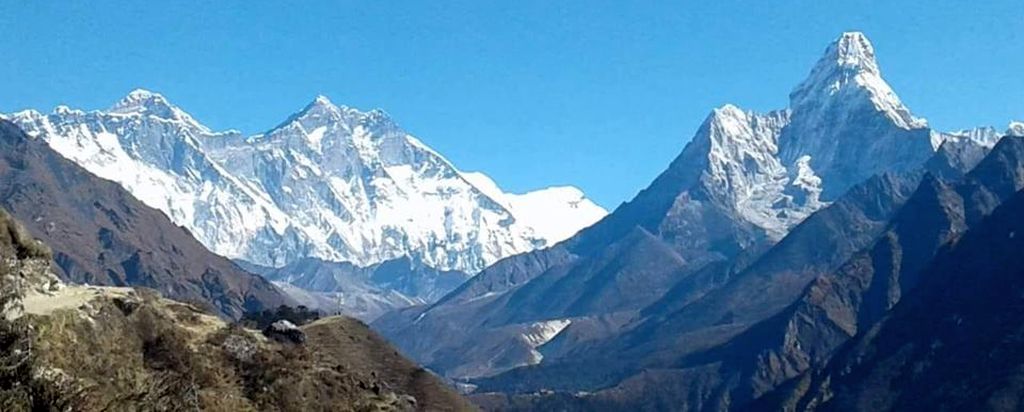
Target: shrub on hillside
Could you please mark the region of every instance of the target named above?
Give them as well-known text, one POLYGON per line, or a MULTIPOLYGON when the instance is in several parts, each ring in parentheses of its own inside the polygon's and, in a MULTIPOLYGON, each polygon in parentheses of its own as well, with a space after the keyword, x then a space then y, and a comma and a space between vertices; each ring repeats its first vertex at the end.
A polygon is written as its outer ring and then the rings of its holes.
POLYGON ((274 310, 268 310, 249 312, 245 313, 240 321, 243 326, 256 329, 262 330, 273 323, 279 320, 286 320, 291 322, 296 325, 300 326, 319 319, 321 315, 318 311, 310 309, 304 305, 300 305, 296 307, 282 305, 274 310))

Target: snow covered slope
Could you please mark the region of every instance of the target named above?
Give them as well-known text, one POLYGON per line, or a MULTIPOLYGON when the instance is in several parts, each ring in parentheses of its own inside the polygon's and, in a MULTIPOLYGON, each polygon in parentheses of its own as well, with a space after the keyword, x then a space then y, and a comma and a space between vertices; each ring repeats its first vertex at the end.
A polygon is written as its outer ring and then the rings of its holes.
POLYGON ((806 160, 806 172, 821 177, 824 183, 823 194, 825 198, 835 198, 850 187, 883 170, 910 170, 924 162, 939 145, 933 139, 925 121, 912 115, 881 75, 872 45, 861 32, 849 32, 843 34, 828 47, 809 75, 790 95, 791 122, 779 137, 780 158, 789 167, 806 160))
POLYGON ((1024 122, 1016 121, 1012 121, 1009 125, 1005 134, 1015 136, 1024 136, 1024 122))
POLYGON ((534 229, 535 233, 552 244, 567 239, 580 230, 595 223, 607 214, 606 210, 589 200, 581 190, 572 186, 556 186, 521 194, 507 193, 501 190, 491 178, 481 172, 462 172, 462 177, 513 213, 521 223, 534 229))
POLYGON ((58 106, 50 115, 29 110, 7 116, 33 136, 41 137, 60 153, 101 177, 120 183, 142 201, 167 213, 176 223, 189 229, 204 245, 224 256, 270 266, 282 266, 307 256, 365 266, 403 257, 433 268, 474 273, 501 258, 541 247, 562 239, 604 215, 604 211, 574 189, 545 190, 522 195, 507 195, 492 185, 479 189, 440 155, 397 126, 383 111, 364 112, 333 104, 323 95, 267 133, 249 137, 233 131, 215 133, 159 94, 137 89, 107 111, 85 112, 58 106), (572 216, 582 210, 583 218, 557 220, 558 227, 546 227, 551 221, 536 213, 538 203, 552 216, 572 216))
POLYGON ((288 218, 258 186, 237 179, 209 158, 201 147, 200 139, 219 135, 213 133, 159 95, 136 89, 106 112, 85 112, 61 106, 48 115, 30 110, 13 114, 9 118, 32 136, 42 138, 61 155, 77 163, 95 175, 119 183, 145 204, 164 212, 177 224, 188 228, 198 240, 216 253, 230 257, 254 255, 255 242, 274 243, 289 226, 288 218))
POLYGON ((989 127, 946 133, 932 131, 925 120, 914 116, 882 77, 872 44, 861 32, 846 32, 831 43, 805 80, 791 92, 789 109, 762 115, 743 111, 730 104, 716 109, 694 139, 708 139, 708 161, 703 179, 708 192, 737 212, 741 218, 758 226, 777 239, 815 210, 819 209, 857 183, 883 171, 905 171, 917 169, 946 141, 959 146, 962 152, 971 148, 990 149, 1004 135, 989 127))

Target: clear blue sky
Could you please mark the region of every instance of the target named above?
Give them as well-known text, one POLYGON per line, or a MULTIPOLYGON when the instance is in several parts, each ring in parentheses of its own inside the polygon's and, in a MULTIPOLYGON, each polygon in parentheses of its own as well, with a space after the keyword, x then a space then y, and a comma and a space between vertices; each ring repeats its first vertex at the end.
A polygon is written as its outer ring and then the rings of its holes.
POLYGON ((382 107, 409 130, 465 170, 484 170, 508 190, 521 191, 557 184, 575 184, 609 209, 640 191, 676 156, 711 109, 726 102, 761 111, 785 107, 788 92, 805 76, 826 45, 843 30, 862 30, 873 40, 885 76, 912 110, 942 130, 992 124, 1002 129, 1011 118, 1024 118, 1024 1, 783 1, 624 2, 620 1, 308 2, 199 1, 195 2, 59 2, 0 0, 0 112, 35 107, 48 111, 58 104, 87 109, 106 108, 136 86, 158 91, 214 129, 235 128, 251 134, 272 127, 322 92, 338 103, 365 109, 382 107))

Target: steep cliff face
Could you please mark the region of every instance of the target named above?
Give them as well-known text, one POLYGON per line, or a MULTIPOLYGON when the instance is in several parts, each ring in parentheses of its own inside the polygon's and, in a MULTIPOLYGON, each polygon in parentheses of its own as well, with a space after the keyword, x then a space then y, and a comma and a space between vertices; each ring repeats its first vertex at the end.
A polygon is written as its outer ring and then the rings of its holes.
POLYGON ((792 410, 900 410, 910 408, 954 408, 1000 410, 1019 410, 1021 397, 1020 370, 1024 357, 1020 350, 1020 295, 1022 266, 1017 250, 1021 221, 1022 194, 1018 192, 969 230, 946 250, 942 250, 920 273, 917 285, 874 326, 860 334, 840 351, 828 364, 801 374, 763 400, 757 407, 785 407, 792 410))
POLYGON ((790 95, 790 107, 793 120, 779 138, 780 156, 785 164, 792 165, 805 160, 808 169, 824 181, 824 198, 834 198, 852 186, 883 170, 898 171, 913 170, 930 157, 932 152, 942 142, 934 141, 925 121, 913 116, 882 77, 872 44, 862 33, 852 32, 843 34, 828 47, 807 78, 790 95))

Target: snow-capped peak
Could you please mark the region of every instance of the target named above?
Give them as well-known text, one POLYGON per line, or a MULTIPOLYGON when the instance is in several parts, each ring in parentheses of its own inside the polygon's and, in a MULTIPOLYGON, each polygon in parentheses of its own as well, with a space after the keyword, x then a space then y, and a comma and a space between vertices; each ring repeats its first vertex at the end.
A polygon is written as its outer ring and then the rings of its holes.
MULTIPOLYGON (((767 116, 763 117, 755 113, 744 110, 732 104, 726 104, 712 110, 705 122, 708 126, 717 129, 712 131, 709 137, 726 138, 730 139, 743 138, 750 139, 755 137, 757 133, 741 129, 755 127, 750 124, 762 119, 773 118, 777 117, 780 127, 786 123, 786 113, 782 112, 774 112, 767 116)), ((774 141, 770 144, 774 145, 774 141)))
POLYGON ((282 127, 301 119, 315 119, 319 118, 328 120, 331 119, 337 119, 343 111, 341 108, 333 104, 329 98, 323 95, 318 95, 302 109, 291 116, 274 129, 282 127))
POLYGON ((265 134, 273 134, 279 129, 293 127, 297 123, 308 130, 337 123, 345 130, 353 129, 359 126, 370 128, 389 127, 397 127, 386 112, 380 109, 374 109, 365 112, 345 105, 335 105, 327 96, 318 95, 301 110, 295 113, 270 131, 265 134))
POLYGON ((954 132, 946 133, 935 133, 947 139, 952 139, 967 140, 982 147, 991 148, 1005 135, 1011 133, 999 133, 994 127, 988 126, 983 127, 978 127, 971 129, 966 129, 954 132))
POLYGON ((696 150, 705 150, 701 180, 707 193, 721 205, 726 205, 744 219, 762 228, 773 238, 781 238, 792 226, 823 205, 819 200, 820 180, 809 167, 804 167, 796 179, 788 179, 786 166, 778 159, 778 137, 790 120, 788 111, 775 111, 763 114, 743 110, 731 104, 727 104, 712 111, 693 139, 697 142, 696 150))
POLYGON ((724 118, 729 118, 734 119, 747 117, 747 112, 732 104, 727 103, 717 108, 713 109, 709 119, 714 120, 720 120, 724 118))
POLYGON ((326 96, 321 94, 316 96, 311 104, 312 105, 322 106, 329 107, 335 107, 331 100, 326 96))
POLYGON ((791 173, 799 171, 800 162, 805 156, 804 165, 823 181, 822 200, 835 199, 853 185, 884 171, 904 171, 914 169, 933 154, 937 144, 925 121, 914 116, 879 73, 873 46, 862 33, 844 33, 829 45, 808 76, 790 95, 790 121, 779 137, 779 156, 791 173))
POLYGON ((160 94, 143 89, 134 89, 118 102, 113 105, 109 111, 115 113, 146 113, 165 118, 171 118, 174 114, 176 107, 170 104, 165 97, 160 94))
POLYGON ((208 128, 198 122, 190 115, 168 101, 163 95, 140 88, 132 91, 109 109, 109 113, 122 114, 133 114, 151 116, 165 120, 182 123, 205 132, 211 132, 208 128))
POLYGON ((791 107, 795 110, 821 108, 826 108, 834 104, 850 106, 858 104, 866 97, 877 111, 882 112, 899 127, 905 129, 914 129, 926 127, 928 123, 923 119, 914 117, 883 78, 876 60, 873 46, 864 34, 859 32, 846 32, 828 46, 806 80, 799 85, 790 95, 791 107))
POLYGON ((832 59, 839 67, 856 70, 862 70, 869 73, 879 74, 879 69, 875 58, 875 54, 873 46, 864 34, 860 32, 845 32, 836 40, 830 45, 826 52, 824 59, 832 59))
POLYGON ((382 110, 365 111, 332 103, 328 97, 319 96, 269 132, 246 139, 244 143, 233 141, 206 146, 207 152, 242 182, 257 182, 274 204, 285 213, 301 244, 287 249, 275 248, 262 256, 251 254, 240 257, 277 266, 305 256, 368 265, 404 256, 434 268, 460 270, 473 273, 502 257, 523 252, 564 238, 606 214, 604 210, 579 196, 564 191, 511 195, 484 195, 484 190, 467 181, 447 159, 405 131, 382 110), (547 220, 533 219, 534 215, 573 214, 582 208, 585 220, 560 219, 557 226, 547 227, 547 220), (521 206, 517 214, 511 206, 521 206))
POLYGON ((1007 129, 1006 134, 1011 136, 1024 137, 1024 122, 1016 121, 1011 121, 1007 129))
POLYGON ((318 95, 300 111, 294 113, 281 123, 266 133, 253 137, 253 139, 289 139, 293 142, 302 142, 322 155, 325 148, 339 145, 357 147, 356 154, 364 158, 377 156, 377 150, 369 147, 383 143, 374 141, 384 138, 407 140, 411 146, 418 144, 413 137, 404 132, 383 110, 377 109, 365 111, 343 105, 336 105, 325 95, 318 95))
POLYGON ((85 111, 73 109, 65 105, 59 105, 54 108, 54 114, 63 115, 83 115, 85 111))
POLYGON ((205 246, 225 256, 277 267, 307 256, 365 266, 401 257, 435 268, 474 273, 500 258, 534 249, 565 238, 603 216, 606 212, 573 188, 557 188, 517 195, 496 191, 488 197, 481 188, 467 181, 448 160, 402 129, 382 110, 364 111, 333 103, 325 96, 319 96, 267 133, 249 137, 233 132, 213 133, 158 93, 140 89, 131 92, 108 111, 83 112, 60 106, 51 116, 27 110, 8 116, 32 135, 41 137, 55 150, 99 176, 116 181, 146 203, 165 212, 175 222, 189 229, 205 246))

